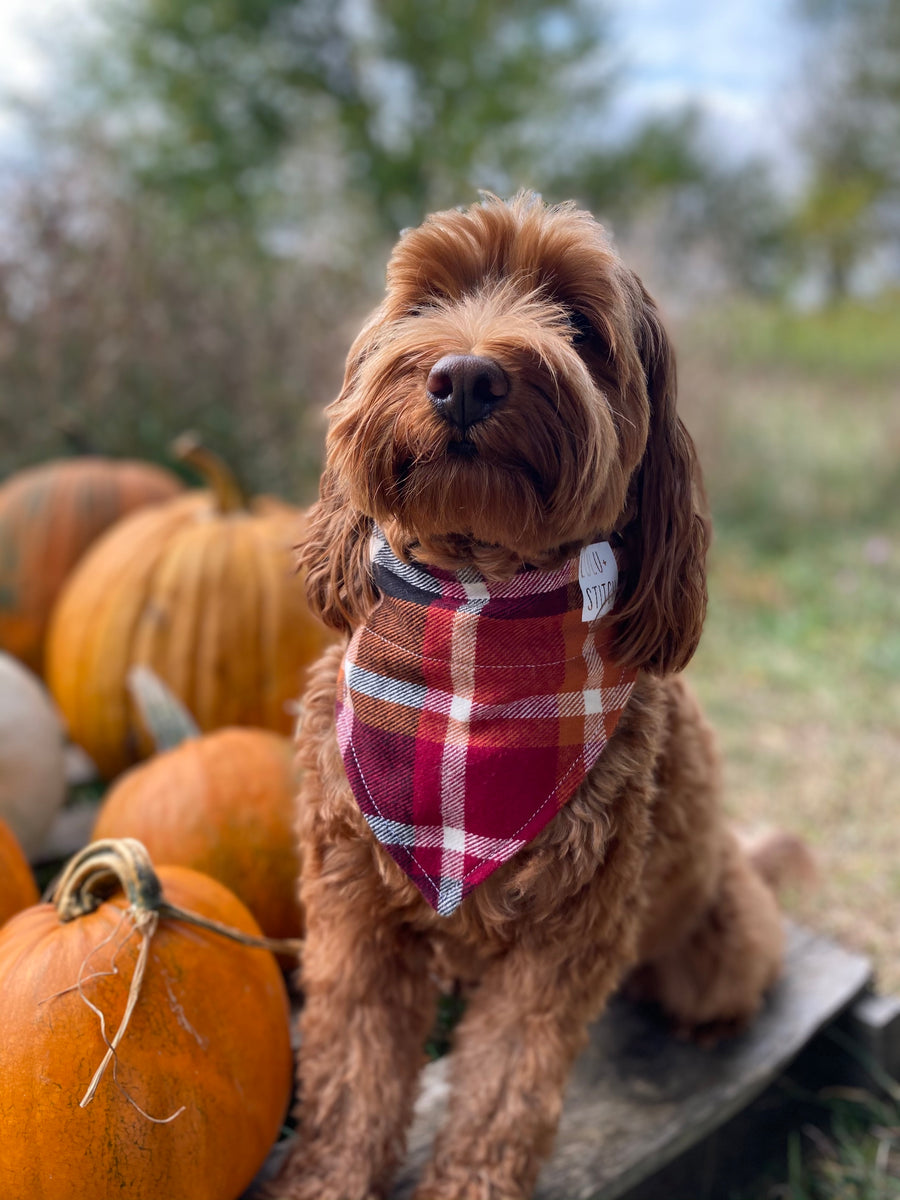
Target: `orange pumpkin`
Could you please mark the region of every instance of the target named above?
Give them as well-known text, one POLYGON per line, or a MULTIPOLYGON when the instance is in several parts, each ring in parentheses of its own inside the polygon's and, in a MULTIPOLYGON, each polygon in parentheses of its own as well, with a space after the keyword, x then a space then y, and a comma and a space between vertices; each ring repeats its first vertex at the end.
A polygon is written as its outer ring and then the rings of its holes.
POLYGON ((169 499, 183 488, 174 474, 160 467, 137 461, 87 457, 69 460, 58 460, 17 472, 0 487, 0 647, 19 658, 38 674, 43 671, 44 640, 51 609, 65 579, 91 543, 120 517, 146 505, 169 499))
POLYGON ((212 489, 184 496, 121 521, 93 547, 70 578, 55 609, 48 637, 47 680, 69 727, 71 737, 86 750, 106 778, 152 752, 152 746, 127 690, 128 671, 136 664, 146 665, 181 699, 204 731, 232 725, 251 725, 289 733, 294 719, 288 703, 299 695, 304 668, 320 651, 329 635, 307 609, 302 582, 294 570, 293 551, 303 521, 301 511, 273 499, 246 500, 223 465, 195 444, 186 446, 181 456, 207 472, 212 489))
POLYGON ((28 863, 18 842, 8 825, 0 818, 0 927, 15 913, 38 902, 39 896, 36 884, 28 863))
POLYGON ((301 924, 297 895, 298 864, 293 829, 296 783, 290 739, 264 730, 230 728, 185 741, 127 772, 108 790, 93 830, 94 839, 134 837, 143 843, 156 863, 182 865, 204 872, 226 885, 245 903, 268 937, 299 937, 301 924))
POLYGON ((4 1046, 0 1070, 0 1171, 3 1200, 67 1200, 88 1194, 92 1200, 235 1200, 249 1184, 278 1134, 290 1098, 292 1069, 287 998, 280 971, 270 951, 243 946, 166 914, 167 901, 252 935, 259 930, 244 906, 219 883, 185 868, 161 868, 155 876, 137 843, 101 843, 76 856, 59 889, 56 904, 38 904, 18 914, 0 930, 0 1010, 3 1014, 4 1046), (104 1013, 106 1033, 116 1051, 111 1059, 96 1011, 104 1013))

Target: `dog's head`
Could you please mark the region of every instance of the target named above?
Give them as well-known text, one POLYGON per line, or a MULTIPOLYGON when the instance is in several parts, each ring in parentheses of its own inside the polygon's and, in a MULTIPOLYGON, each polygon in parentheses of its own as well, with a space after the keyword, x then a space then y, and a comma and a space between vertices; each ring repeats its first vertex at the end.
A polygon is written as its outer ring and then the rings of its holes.
POLYGON ((437 213, 399 240, 388 267, 386 296, 350 349, 343 390, 331 407, 326 467, 301 552, 312 606, 335 628, 349 628, 363 617, 375 598, 367 571, 366 543, 372 517, 379 522, 398 556, 453 569, 471 562, 490 578, 507 576, 524 565, 552 567, 598 537, 613 538, 623 549, 619 600, 615 612, 617 649, 622 662, 661 673, 682 667, 696 648, 706 605, 704 566, 708 528, 692 442, 675 411, 675 363, 656 309, 637 277, 621 264, 594 218, 570 205, 548 207, 526 193, 507 204, 492 197, 466 210, 437 213))

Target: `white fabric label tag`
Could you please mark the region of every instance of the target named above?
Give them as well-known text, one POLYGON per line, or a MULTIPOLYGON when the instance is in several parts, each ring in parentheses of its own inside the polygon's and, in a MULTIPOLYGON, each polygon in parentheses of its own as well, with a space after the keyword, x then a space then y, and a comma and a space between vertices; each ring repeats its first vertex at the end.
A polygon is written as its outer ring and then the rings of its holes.
POLYGON ((618 581, 618 569, 616 560, 609 543, 604 541, 592 544, 581 550, 579 565, 579 580, 583 597, 582 620, 586 622, 592 621, 610 611, 614 605, 618 581))

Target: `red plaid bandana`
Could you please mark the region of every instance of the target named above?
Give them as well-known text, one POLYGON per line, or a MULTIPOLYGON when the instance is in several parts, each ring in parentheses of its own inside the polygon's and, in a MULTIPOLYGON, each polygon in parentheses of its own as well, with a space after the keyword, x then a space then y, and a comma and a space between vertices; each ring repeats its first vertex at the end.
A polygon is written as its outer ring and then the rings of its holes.
POLYGON ((615 570, 612 552, 605 542, 582 551, 582 586, 577 557, 553 571, 524 570, 502 583, 488 582, 472 567, 455 573, 399 562, 377 530, 371 548, 373 579, 382 597, 366 623, 354 632, 338 680, 337 735, 349 783, 372 832, 440 915, 449 915, 476 886, 535 837, 570 798, 603 751, 628 700, 636 675, 609 660, 607 623, 599 618, 613 606, 615 570), (603 578, 605 561, 607 582, 588 586, 584 555, 593 555, 603 578))

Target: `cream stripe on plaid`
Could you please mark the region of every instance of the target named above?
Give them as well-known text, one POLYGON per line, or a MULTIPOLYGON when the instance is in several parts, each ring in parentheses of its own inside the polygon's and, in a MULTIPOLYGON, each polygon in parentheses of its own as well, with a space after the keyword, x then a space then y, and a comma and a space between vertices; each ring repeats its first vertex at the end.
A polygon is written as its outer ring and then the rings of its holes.
POLYGON ((603 689, 602 685, 605 673, 605 663, 598 651, 594 636, 589 626, 581 649, 588 669, 588 678, 598 680, 600 686, 585 690, 581 695, 584 715, 584 730, 582 752, 582 766, 585 773, 590 770, 605 747, 606 737, 603 721, 604 705, 604 692, 611 689, 603 689))
MULTIPOLYGON (((376 837, 383 843, 410 848, 445 848, 446 832, 443 826, 421 826, 393 820, 382 815, 366 815, 366 819, 376 837)), ((527 840, 512 838, 491 838, 469 833, 466 837, 466 851, 483 859, 494 859, 501 861, 527 844, 527 840)))
POLYGON ((465 775, 472 709, 474 700, 477 621, 473 619, 491 598, 485 582, 466 582, 462 581, 468 599, 454 615, 451 651, 451 678, 453 691, 442 763, 441 790, 441 807, 443 830, 443 850, 437 912, 443 916, 452 912, 461 902, 463 882, 463 858, 466 848, 465 811, 465 775))
MULTIPOLYGON (((549 717, 602 716, 604 712, 623 708, 631 689, 630 683, 621 683, 612 687, 594 687, 581 692, 549 693, 527 697, 510 703, 485 704, 469 699, 468 722, 502 717, 512 720, 545 719, 549 717)), ((370 671, 349 660, 350 650, 345 666, 346 676, 351 692, 445 716, 460 710, 460 698, 453 693, 416 683, 412 684, 370 671)), ((344 703, 350 706, 352 698, 344 703)))

